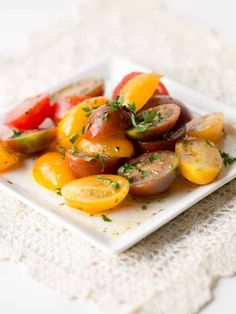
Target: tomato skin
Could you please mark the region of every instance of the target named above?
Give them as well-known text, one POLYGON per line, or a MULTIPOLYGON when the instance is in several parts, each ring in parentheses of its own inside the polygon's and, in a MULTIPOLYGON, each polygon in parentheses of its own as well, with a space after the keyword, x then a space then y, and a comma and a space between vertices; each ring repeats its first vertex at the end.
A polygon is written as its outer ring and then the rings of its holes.
POLYGON ((63 97, 58 99, 56 103, 52 106, 52 112, 51 117, 54 122, 57 123, 63 118, 68 110, 72 107, 80 103, 88 98, 87 96, 66 96, 68 97, 63 97))
POLYGON ((134 141, 134 145, 136 153, 142 154, 148 152, 153 152, 161 150, 164 150, 175 151, 175 144, 186 135, 186 127, 187 126, 183 125, 182 126, 175 128, 164 134, 158 139, 154 141, 134 141))
POLYGON ((89 126, 85 132, 84 137, 89 140, 100 140, 107 139, 108 137, 116 135, 122 132, 126 129, 131 126, 131 113, 125 109, 117 108, 116 110, 112 111, 108 105, 103 105, 97 109, 93 111, 93 112, 89 118, 88 123, 89 126))
POLYGON ((176 153, 179 158, 180 171, 184 178, 195 184, 203 185, 208 184, 215 180, 220 171, 222 167, 222 159, 220 154, 215 145, 211 142, 207 141, 203 139, 194 138, 186 138, 176 144, 176 153))
POLYGON ((33 167, 33 176, 37 183, 52 191, 56 192, 57 189, 62 187, 69 182, 75 179, 72 173, 65 160, 63 159, 61 154, 56 152, 50 152, 43 155, 37 159, 33 167))
MULTIPOLYGON (((112 97, 113 100, 115 100, 117 96, 119 96, 122 89, 128 81, 132 79, 134 77, 138 75, 144 73, 142 72, 132 72, 123 77, 123 78, 120 82, 116 87, 113 92, 112 97)), ((168 96, 169 94, 166 88, 162 82, 159 82, 159 83, 155 92, 154 91, 154 95, 166 95, 168 96)))
POLYGON ((122 101, 122 105, 127 107, 131 104, 135 104, 135 111, 137 111, 141 109, 145 104, 152 96, 154 94, 155 90, 158 85, 160 81, 160 77, 159 74, 155 73, 144 73, 134 77, 126 83, 122 89, 120 94, 122 101))
POLYGON ((81 151, 85 154, 91 155, 95 155, 97 154, 109 156, 115 158, 127 158, 131 157, 134 153, 134 149, 132 144, 128 139, 123 136, 119 136, 115 137, 109 137, 108 139, 104 140, 97 141, 93 141, 85 139, 85 138, 78 142, 77 149, 81 151))
POLYGON ((25 130, 34 129, 38 128, 41 123, 48 117, 51 110, 50 99, 49 94, 41 94, 27 99, 11 110, 7 115, 5 120, 5 124, 9 126, 10 128, 14 128, 20 130, 25 130))
POLYGON ((113 92, 112 97, 113 100, 115 100, 117 96, 119 96, 122 89, 127 82, 134 77, 140 74, 142 74, 142 72, 132 72, 124 76, 122 80, 120 82, 116 87, 113 92))
POLYGON ((155 91, 154 95, 162 95, 169 96, 169 93, 165 86, 161 81, 157 87, 156 91, 155 91))
POLYGON ((53 103, 54 103, 60 98, 70 96, 81 96, 94 97, 103 96, 104 92, 104 80, 99 78, 96 78, 92 79, 87 79, 72 83, 67 85, 52 93, 51 98, 53 103))
POLYGON ((58 132, 57 137, 59 145, 63 146, 67 149, 71 148, 72 143, 75 147, 84 136, 83 131, 87 122, 89 118, 88 115, 96 108, 100 106, 105 104, 108 100, 107 98, 103 97, 95 97, 86 100, 79 104, 75 106, 69 110, 59 123, 58 126, 58 132), (74 134, 79 134, 77 139, 73 144, 70 140, 74 134))
POLYGON ((92 176, 78 179, 67 184, 62 188, 62 194, 68 206, 72 207, 91 214, 99 214, 104 212, 113 208, 123 201, 127 195, 129 191, 129 185, 128 180, 123 177, 116 175, 104 174, 106 175, 92 176))
POLYGON ((221 141, 223 136, 224 122, 224 117, 223 113, 219 112, 215 112, 207 115, 203 116, 196 117, 190 121, 187 125, 187 132, 188 136, 208 140, 218 145, 221 141))
POLYGON ((11 167, 17 163, 20 159, 20 154, 16 152, 15 152, 8 147, 4 142, 0 141, 0 171, 3 171, 11 167))
POLYGON ((180 109, 178 105, 172 104, 166 104, 158 106, 139 112, 137 116, 140 122, 137 127, 133 127, 127 130, 126 133, 129 138, 141 140, 147 140, 145 141, 153 140, 165 133, 171 130, 175 125, 178 119, 180 114, 180 109), (143 126, 141 124, 144 119, 143 116, 153 114, 151 113, 156 113, 156 115, 147 128, 143 132, 143 130, 139 128, 143 126), (161 116, 161 121, 160 119, 161 116))
POLYGON ((39 129, 25 132, 21 135, 17 137, 13 138, 9 138, 5 140, 5 143, 11 148, 15 151, 19 152, 23 154, 31 154, 39 152, 45 149, 55 140, 56 136, 56 128, 51 128, 49 129, 39 129))
POLYGON ((96 159, 86 160, 86 156, 91 158, 96 156, 93 156, 85 155, 81 153, 80 156, 73 154, 69 151, 67 151, 66 154, 66 161, 75 177, 78 178, 105 173, 115 173, 115 172, 121 164, 122 162, 122 158, 113 158, 105 156, 101 156, 102 159, 96 159))
POLYGON ((171 97, 167 96, 154 95, 154 96, 149 99, 142 109, 145 110, 154 107, 159 106, 164 104, 168 104, 172 103, 178 105, 180 108, 180 115, 178 120, 177 123, 178 126, 181 126, 185 124, 191 120, 192 118, 192 116, 190 112, 186 106, 180 101, 171 97))
POLYGON ((131 168, 129 170, 126 166, 126 169, 121 166, 118 170, 118 174, 122 175, 128 179, 130 183, 130 194, 135 196, 142 197, 151 197, 159 194, 167 190, 173 182, 177 175, 178 163, 178 159, 175 153, 167 151, 158 151, 151 153, 146 153, 130 160, 127 165, 131 168), (149 173, 145 174, 145 171, 149 173))

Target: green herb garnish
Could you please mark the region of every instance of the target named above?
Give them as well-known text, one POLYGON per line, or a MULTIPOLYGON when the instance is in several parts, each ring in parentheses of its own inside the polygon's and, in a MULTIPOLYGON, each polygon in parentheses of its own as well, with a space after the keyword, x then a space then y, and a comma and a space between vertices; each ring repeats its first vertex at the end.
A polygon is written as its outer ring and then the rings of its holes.
POLYGON ((129 110, 133 111, 137 110, 136 109, 135 103, 131 103, 133 104, 128 104, 128 106, 129 110))
POLYGON ((85 126, 83 126, 82 129, 82 134, 86 133, 85 132, 85 126))
POLYGON ((65 155, 66 150, 64 146, 60 146, 59 149, 59 151, 64 157, 65 155))
POLYGON ((87 112, 91 111, 91 107, 89 106, 85 106, 87 107, 83 107, 82 110, 86 112, 87 112))
POLYGON ((236 162, 236 157, 233 157, 228 154, 224 152, 221 152, 221 156, 223 160, 224 165, 226 166, 231 165, 235 162, 236 162))
POLYGON ((127 163, 125 163, 125 164, 121 166, 118 170, 118 172, 122 173, 126 171, 132 171, 137 170, 136 166, 131 165, 127 163))
POLYGON ((101 176, 100 176, 95 177, 99 180, 105 181, 110 183, 114 183, 112 182, 114 181, 109 178, 101 176))
POLYGON ((73 145, 77 139, 78 139, 79 135, 80 134, 76 133, 72 135, 69 140, 73 145))
POLYGON ((112 220, 110 218, 103 214, 101 217, 102 217, 103 221, 108 222, 112 222, 112 220))
POLYGON ((108 120, 108 112, 106 110, 103 114, 103 120, 106 121, 108 120))
POLYGON ((149 159, 150 162, 157 161, 161 161, 161 159, 160 155, 156 154, 154 154, 150 156, 149 159))
POLYGON ((106 102, 106 105, 109 106, 112 112, 116 111, 117 109, 122 107, 122 98, 121 96, 117 96, 115 100, 109 101, 106 102))
POLYGON ((61 196, 62 196, 61 189, 62 188, 56 188, 56 194, 60 195, 61 196))
POLYGON ((156 111, 153 111, 149 112, 144 112, 143 117, 142 115, 143 121, 142 123, 146 124, 151 123, 158 114, 156 111))
POLYGON ((21 131, 13 130, 13 134, 12 134, 11 138, 15 138, 20 136, 25 132, 21 131))
POLYGON ((86 114, 86 117, 89 118, 91 116, 92 112, 90 112, 86 114))
POLYGON ((119 182, 115 181, 112 185, 112 188, 115 189, 119 189, 120 187, 120 186, 119 182))
POLYGON ((147 210, 147 205, 143 204, 145 205, 142 205, 142 210, 147 210))

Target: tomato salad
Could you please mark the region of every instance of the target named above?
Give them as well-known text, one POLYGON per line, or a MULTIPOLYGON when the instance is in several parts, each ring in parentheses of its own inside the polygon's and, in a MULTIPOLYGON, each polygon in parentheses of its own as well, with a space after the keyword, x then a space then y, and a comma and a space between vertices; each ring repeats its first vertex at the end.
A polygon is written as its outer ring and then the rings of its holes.
POLYGON ((32 170, 33 176, 37 183, 63 197, 67 205, 90 214, 99 214, 116 206, 120 203, 129 195, 142 198, 155 197, 164 192, 172 185, 178 175, 182 175, 185 179, 197 185, 205 185, 215 180, 224 164, 229 165, 236 160, 227 154, 220 152, 220 146, 223 140, 224 122, 224 115, 220 112, 215 112, 204 116, 192 117, 191 113, 182 102, 171 97, 157 73, 149 73, 133 72, 126 75, 115 88, 110 99, 104 96, 104 79, 88 79, 66 86, 52 94, 43 94, 27 99, 7 114, 4 122, 12 131, 12 135, 7 138, 2 138, 0 142, 0 170, 4 171, 16 164, 20 167, 20 160, 38 154, 32 170), (40 126, 48 117, 52 121, 53 127, 46 129, 40 126))

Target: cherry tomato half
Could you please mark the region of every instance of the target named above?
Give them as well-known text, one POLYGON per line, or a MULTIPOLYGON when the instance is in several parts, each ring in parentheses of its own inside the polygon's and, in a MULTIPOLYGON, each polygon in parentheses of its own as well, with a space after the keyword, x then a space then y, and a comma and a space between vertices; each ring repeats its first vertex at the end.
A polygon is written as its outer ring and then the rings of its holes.
POLYGON ((67 183, 75 179, 69 167, 66 162, 63 158, 61 154, 56 152, 50 152, 43 155, 37 159, 34 165, 33 170, 33 176, 37 183, 38 183, 46 188, 55 192, 67 183))
POLYGON ((159 136, 167 132, 173 128, 177 121, 179 117, 180 113, 180 107, 174 104, 165 104, 148 109, 140 112, 137 116, 139 121, 136 126, 131 128, 126 131, 127 136, 133 139, 148 140, 156 139, 159 136))
MULTIPOLYGON (((126 83, 134 77, 140 74, 142 74, 142 72, 132 72, 124 76, 124 77, 116 87, 113 92, 112 97, 112 99, 116 99, 117 96, 119 96, 122 89, 126 83)), ((154 95, 166 95, 168 96, 169 94, 166 88, 162 82, 159 82, 159 83, 155 92, 154 91, 154 95)))
POLYGON ((102 140, 107 138, 118 134, 122 132, 126 129, 131 126, 131 115, 130 111, 128 111, 119 107, 114 109, 108 105, 104 105, 93 111, 88 121, 88 126, 84 135, 85 138, 91 140, 102 140))
POLYGON ((129 191, 129 184, 127 180, 123 177, 115 175, 101 175, 97 176, 91 176, 79 179, 76 180, 65 185, 62 189, 62 194, 67 204, 70 206, 92 214, 98 214, 105 211, 109 210, 121 203, 127 195, 129 191))
POLYGON ((113 158, 109 156, 96 154, 98 155, 91 155, 85 154, 82 152, 78 151, 74 152, 68 151, 66 153, 66 161, 75 177, 80 178, 88 176, 101 174, 104 173, 115 173, 115 172, 121 164, 122 162, 122 158, 113 158))
POLYGON ((7 115, 5 120, 5 124, 12 128, 20 130, 25 130, 34 129, 38 128, 41 123, 49 116, 51 110, 50 99, 49 94, 40 94, 40 95, 29 98, 25 100, 16 107, 11 110, 7 115))
POLYGON ((175 144, 186 135, 186 127, 187 126, 183 125, 179 127, 174 127, 173 129, 166 133, 165 133, 156 140, 154 141, 134 141, 134 145, 136 153, 142 154, 148 152, 154 152, 160 150, 164 150, 175 151, 175 144))
POLYGON ((154 196, 163 192, 167 190, 177 176, 178 160, 177 156, 173 152, 165 151, 158 151, 151 153, 146 153, 135 158, 131 160, 127 163, 122 166, 118 169, 118 174, 122 175, 128 179, 130 184, 130 194, 137 196, 144 197, 149 197, 154 196))

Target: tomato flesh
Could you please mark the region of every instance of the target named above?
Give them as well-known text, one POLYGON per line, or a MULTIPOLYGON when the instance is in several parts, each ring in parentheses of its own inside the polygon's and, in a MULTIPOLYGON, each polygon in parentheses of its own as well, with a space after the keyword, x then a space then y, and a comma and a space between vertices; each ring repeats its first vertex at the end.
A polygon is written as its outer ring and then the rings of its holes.
POLYGON ((167 132, 173 128, 177 121, 179 117, 180 113, 180 107, 174 104, 167 104, 158 106, 142 111, 138 113, 137 117, 139 121, 137 125, 127 130, 126 133, 130 138, 144 140, 150 140, 155 139, 159 136, 167 132))
POLYGON ((5 124, 12 128, 20 130, 25 130, 34 129, 38 128, 41 123, 49 116, 51 108, 50 102, 50 98, 48 94, 42 94, 37 96, 27 99, 11 110, 7 115, 5 120, 5 124))
POLYGON ((33 170, 33 176, 37 183, 38 183, 46 188, 55 192, 63 186, 69 182, 75 179, 70 169, 60 153, 54 152, 50 152, 43 155, 37 159, 34 165, 33 170))
POLYGON ((107 138, 118 134, 122 132, 126 129, 131 126, 131 113, 128 111, 119 107, 112 110, 110 106, 104 105, 97 109, 93 111, 93 112, 89 118, 88 122, 88 126, 84 135, 85 138, 91 140, 102 140, 107 138))
POLYGON ((89 155, 82 153, 84 152, 77 151, 73 153, 71 151, 67 151, 66 154, 66 161, 75 177, 80 178, 88 176, 101 174, 104 173, 115 173, 115 172, 121 164, 122 162, 122 158, 113 158, 109 156, 99 155, 89 155))
POLYGON ((68 110, 76 105, 80 103, 88 98, 87 96, 66 96, 68 97, 63 97, 58 99, 56 103, 52 106, 52 112, 51 117, 54 122, 57 123, 63 118, 68 110))
MULTIPOLYGON (((135 77, 136 76, 141 74, 144 72, 132 72, 124 76, 124 77, 116 87, 113 92, 112 95, 112 99, 116 99, 116 97, 120 95, 122 89, 128 81, 135 77)), ((155 92, 154 91, 154 95, 166 95, 168 96, 169 94, 165 86, 161 81, 158 85, 155 92)))
POLYGON ((45 149, 55 140, 56 136, 56 128, 51 128, 49 129, 40 129, 29 131, 27 131, 20 135, 15 137, 6 139, 5 142, 9 147, 18 152, 25 154, 31 154, 39 152, 45 149))
POLYGON ((67 204, 72 207, 91 214, 98 214, 111 209, 121 203, 127 195, 129 191, 129 185, 128 180, 120 176, 114 175, 107 175, 91 176, 79 179, 78 179, 65 185, 62 189, 62 194, 67 204))
POLYGON ((200 185, 208 184, 216 178, 219 173, 222 166, 222 159, 220 154, 218 150, 215 145, 207 140, 200 139, 196 138, 195 139, 187 138, 176 144, 176 153, 179 158, 180 170, 181 174, 189 181, 200 185))
POLYGON ((149 197, 154 196, 163 192, 167 190, 175 179, 177 175, 178 159, 173 152, 165 151, 159 151, 152 153, 146 153, 135 158, 130 161, 126 164, 122 166, 118 169, 118 173, 122 175, 128 179, 130 183, 130 194, 141 197, 149 197))
POLYGON ((184 137, 186 133, 186 129, 185 125, 180 126, 182 127, 175 127, 171 130, 169 132, 165 133, 156 140, 154 141, 134 141, 134 143, 135 151, 141 154, 148 152, 153 152, 161 150, 164 150, 175 151, 175 145, 178 141, 184 137))

